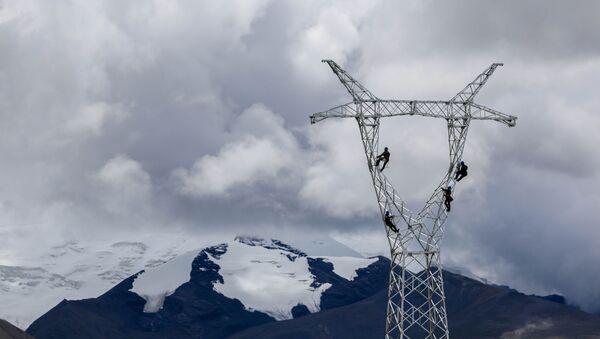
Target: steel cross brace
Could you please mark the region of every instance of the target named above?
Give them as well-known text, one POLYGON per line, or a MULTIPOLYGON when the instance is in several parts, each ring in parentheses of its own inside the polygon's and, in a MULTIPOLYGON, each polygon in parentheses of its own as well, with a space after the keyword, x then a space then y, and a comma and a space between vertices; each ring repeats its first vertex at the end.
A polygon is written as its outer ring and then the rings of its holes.
POLYGON ((385 227, 391 251, 391 257, 385 338, 425 338, 430 339, 449 338, 440 253, 440 243, 443 236, 443 227, 448 215, 444 206, 442 188, 449 187, 453 188, 455 184, 453 174, 462 156, 470 120, 492 120, 514 127, 517 118, 473 102, 474 98, 500 64, 494 63, 478 76, 453 98, 447 101, 391 100, 379 99, 332 60, 322 60, 328 64, 353 98, 352 102, 309 116, 313 124, 328 118, 355 118, 358 124, 382 219, 387 210, 403 221, 403 226, 397 224, 398 234, 385 227), (449 157, 449 166, 443 178, 421 211, 415 215, 405 207, 405 203, 386 177, 375 164, 378 151, 380 119, 401 115, 416 115, 445 119, 448 127, 449 157))

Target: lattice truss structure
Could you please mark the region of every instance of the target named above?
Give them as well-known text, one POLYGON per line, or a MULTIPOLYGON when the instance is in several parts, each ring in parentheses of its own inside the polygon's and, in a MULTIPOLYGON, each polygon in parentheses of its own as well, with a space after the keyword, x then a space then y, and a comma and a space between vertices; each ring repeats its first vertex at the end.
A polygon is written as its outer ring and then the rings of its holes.
POLYGON ((447 101, 385 100, 379 99, 332 60, 322 60, 328 64, 352 97, 352 102, 321 112, 313 114, 310 118, 313 124, 328 118, 354 118, 358 123, 378 203, 383 220, 386 210, 393 214, 398 232, 393 232, 389 227, 385 228, 391 251, 391 261, 385 338, 449 338, 440 255, 440 244, 443 234, 443 226, 448 216, 444 204, 443 188, 455 186, 454 174, 463 152, 469 124, 473 120, 492 120, 514 127, 517 118, 472 102, 474 98, 500 64, 494 63, 478 76, 453 98, 447 101), (449 166, 443 178, 421 211, 415 214, 406 208, 405 203, 385 176, 375 164, 379 149, 379 126, 382 118, 406 115, 416 115, 443 119, 447 122, 449 150, 449 166))

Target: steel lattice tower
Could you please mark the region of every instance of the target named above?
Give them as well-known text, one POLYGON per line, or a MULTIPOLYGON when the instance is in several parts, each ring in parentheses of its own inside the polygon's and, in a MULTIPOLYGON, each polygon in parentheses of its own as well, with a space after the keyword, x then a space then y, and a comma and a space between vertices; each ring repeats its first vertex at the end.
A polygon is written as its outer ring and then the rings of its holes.
POLYGON ((494 63, 478 76, 453 98, 447 101, 385 100, 379 99, 332 60, 322 60, 328 64, 352 97, 352 102, 312 115, 310 119, 312 124, 331 117, 356 119, 360 132, 382 219, 386 211, 390 211, 398 220, 403 220, 402 226, 396 221, 397 234, 384 225, 391 252, 391 261, 385 338, 445 338, 449 338, 440 253, 440 244, 443 234, 443 227, 448 215, 444 206, 442 188, 455 186, 453 174, 462 156, 470 120, 493 120, 514 127, 517 118, 475 103, 473 99, 499 65, 503 64, 494 63), (443 178, 421 211, 415 215, 405 207, 405 203, 384 175, 375 164, 378 151, 380 118, 404 115, 416 115, 445 119, 447 124, 449 148, 449 166, 443 178))

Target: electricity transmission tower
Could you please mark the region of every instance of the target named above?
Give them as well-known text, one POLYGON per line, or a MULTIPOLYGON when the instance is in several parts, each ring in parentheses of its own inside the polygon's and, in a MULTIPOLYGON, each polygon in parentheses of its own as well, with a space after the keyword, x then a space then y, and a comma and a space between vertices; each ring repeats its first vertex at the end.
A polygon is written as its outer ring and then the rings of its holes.
POLYGON ((403 220, 402 225, 396 222, 397 233, 385 227, 391 251, 391 257, 385 339, 406 338, 449 339, 449 335, 442 275, 440 252, 440 243, 448 213, 445 208, 442 187, 453 189, 456 183, 453 175, 462 156, 470 120, 492 120, 503 123, 511 127, 515 126, 517 118, 475 103, 473 99, 499 65, 503 64, 494 63, 478 76, 453 98, 447 101, 389 100, 379 99, 332 60, 322 60, 328 64, 352 97, 352 102, 310 116, 312 124, 328 118, 355 118, 358 124, 382 219, 388 210, 398 220, 403 220), (379 140, 379 129, 381 118, 405 115, 417 115, 443 119, 447 122, 449 149, 449 166, 443 178, 421 211, 415 215, 405 207, 405 203, 376 164, 379 140))

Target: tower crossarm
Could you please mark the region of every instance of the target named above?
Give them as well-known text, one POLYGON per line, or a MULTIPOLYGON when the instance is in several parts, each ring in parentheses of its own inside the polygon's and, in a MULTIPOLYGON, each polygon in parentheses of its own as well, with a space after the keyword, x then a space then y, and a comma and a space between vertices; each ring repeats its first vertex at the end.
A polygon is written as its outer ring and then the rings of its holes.
POLYGON ((433 101, 403 100, 379 100, 374 103, 362 103, 362 109, 364 116, 369 114, 381 117, 387 117, 407 115, 417 115, 429 117, 449 119, 464 118, 470 117, 470 119, 479 120, 494 120, 505 124, 511 127, 515 126, 517 118, 513 116, 497 111, 482 105, 471 102, 433 101))
POLYGON ((514 127, 516 124, 517 117, 506 114, 476 103, 470 103, 470 111, 471 119, 476 120, 492 120, 500 122, 505 124, 510 127, 514 127))
POLYGON ((332 117, 339 118, 344 118, 371 117, 376 118, 397 116, 406 115, 417 115, 440 118, 448 118, 452 112, 448 109, 450 102, 446 101, 427 101, 405 100, 381 100, 377 99, 372 101, 352 102, 335 107, 325 111, 316 113, 310 116, 311 123, 315 123, 332 117))
POLYGON ((375 110, 374 114, 378 114, 383 117, 388 117, 406 115, 416 115, 439 118, 447 118, 450 114, 448 109, 449 101, 430 101, 408 100, 380 100, 375 103, 375 110))
POLYGON ((358 115, 358 111, 357 106, 352 102, 345 104, 330 109, 326 111, 316 113, 310 116, 311 125, 325 119, 334 117, 339 118, 354 118, 358 115))
POLYGON ((315 123, 331 117, 342 118, 373 117, 377 118, 409 115, 417 115, 429 117, 448 119, 458 119, 470 117, 470 119, 479 120, 492 120, 500 122, 512 127, 516 124, 516 117, 500 112, 482 105, 471 102, 443 101, 398 100, 384 100, 378 99, 373 101, 366 101, 357 103, 353 102, 348 103, 311 115, 311 123, 315 123))

